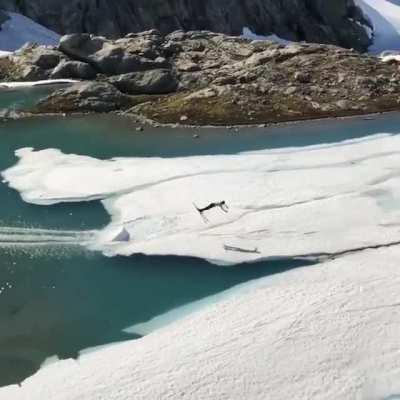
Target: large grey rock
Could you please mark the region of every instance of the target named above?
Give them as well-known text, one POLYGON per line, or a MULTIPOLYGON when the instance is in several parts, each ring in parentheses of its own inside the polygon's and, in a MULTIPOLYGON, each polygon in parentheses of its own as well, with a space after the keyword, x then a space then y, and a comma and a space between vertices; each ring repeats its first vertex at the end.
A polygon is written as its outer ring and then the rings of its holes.
POLYGON ((70 61, 62 60, 52 72, 49 76, 53 79, 71 79, 90 80, 95 78, 97 74, 95 70, 88 64, 80 61, 70 61))
POLYGON ((76 33, 66 35, 61 38, 59 44, 59 49, 64 53, 71 57, 86 60, 86 59, 102 49, 104 45, 107 41, 105 38, 83 33, 83 34, 76 33))
POLYGON ((42 69, 36 66, 31 64, 26 64, 28 65, 25 65, 20 69, 19 74, 18 80, 27 81, 36 81, 48 79, 49 75, 48 71, 42 69))
POLYGON ((55 68, 59 63, 63 57, 62 53, 59 52, 53 49, 49 49, 45 47, 36 47, 30 57, 30 62, 38 67, 46 70, 55 68))
POLYGON ((138 32, 155 27, 165 34, 179 29, 188 30, 208 30, 230 34, 240 35, 244 26, 259 34, 267 34, 274 33, 289 40, 305 40, 311 42, 330 43, 358 49, 366 49, 370 41, 365 30, 361 25, 366 23, 360 11, 355 5, 354 0, 187 0, 171 0, 167 1, 153 0, 36 0, 25 1, 15 0, 0 0, 0 8, 17 10, 53 30, 62 34, 77 32, 87 32, 110 37, 120 37, 130 32, 138 32))
POLYGON ((174 75, 170 70, 162 69, 151 70, 142 72, 132 73, 115 76, 108 80, 123 93, 136 94, 167 94, 176 91, 178 87, 178 81, 174 75))
POLYGON ((100 82, 87 82, 83 83, 78 83, 66 89, 58 90, 38 103, 37 110, 43 113, 66 112, 109 112, 114 110, 128 108, 131 104, 131 99, 119 91, 111 84, 100 82))
POLYGON ((154 60, 146 58, 140 55, 132 53, 129 48, 129 44, 138 42, 134 39, 126 39, 125 43, 118 41, 114 42, 101 37, 85 34, 74 34, 63 36, 60 41, 59 49, 67 55, 90 64, 93 68, 102 73, 108 75, 115 75, 157 68, 167 67, 166 60, 159 57, 154 60))
POLYGON ((9 67, 8 78, 12 80, 32 81, 46 79, 48 78, 53 68, 57 66, 60 62, 60 61, 65 59, 65 55, 56 49, 51 47, 41 46, 31 43, 27 43, 15 53, 10 62, 14 65, 9 67))

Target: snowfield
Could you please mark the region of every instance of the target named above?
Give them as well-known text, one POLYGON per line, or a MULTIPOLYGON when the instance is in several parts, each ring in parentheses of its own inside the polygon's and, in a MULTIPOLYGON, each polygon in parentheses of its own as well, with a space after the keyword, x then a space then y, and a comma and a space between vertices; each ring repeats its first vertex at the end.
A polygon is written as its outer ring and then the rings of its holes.
MULTIPOLYGON (((38 24, 25 16, 16 13, 8 12, 7 13, 11 18, 2 24, 0 32, 0 50, 12 52, 19 49, 28 42, 36 43, 46 45, 57 45, 59 40, 60 35, 38 24)), ((7 53, 3 53, 5 56, 7 53)))
POLYGON ((361 7, 364 13, 370 20, 374 28, 373 38, 374 44, 369 48, 370 52, 377 54, 386 50, 395 50, 400 51, 400 0, 355 0, 356 4, 361 7))
POLYGON ((109 160, 99 160, 89 157, 63 153, 55 149, 36 151, 28 148, 16 151, 20 161, 13 167, 3 172, 4 179, 13 188, 19 191, 26 202, 43 205, 100 199, 111 217, 110 225, 98 233, 93 248, 102 251, 107 255, 130 255, 136 253, 155 255, 172 254, 205 258, 217 264, 227 264, 290 256, 320 256, 399 241, 400 194, 399 173, 400 135, 377 135, 362 139, 327 145, 228 155, 175 158, 124 158, 109 160), (208 224, 203 220, 192 203, 201 207, 225 199, 231 210, 226 214, 217 209, 207 212, 208 224))
POLYGON ((105 399, 109 400, 144 399, 230 399, 234 400, 297 399, 340 400, 369 399, 390 399, 400 392, 400 337, 398 327, 400 323, 400 303, 399 246, 388 249, 366 251, 340 258, 325 264, 296 270, 264 279, 255 287, 247 284, 247 291, 219 302, 178 322, 138 340, 121 344, 82 356, 78 361, 68 360, 49 365, 19 386, 12 386, 0 389, 0 400, 56 400, 105 399))

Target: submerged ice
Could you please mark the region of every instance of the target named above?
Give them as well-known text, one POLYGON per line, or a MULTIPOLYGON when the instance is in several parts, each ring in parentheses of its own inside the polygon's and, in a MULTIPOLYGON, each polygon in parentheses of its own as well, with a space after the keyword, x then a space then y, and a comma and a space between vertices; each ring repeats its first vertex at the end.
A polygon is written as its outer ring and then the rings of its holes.
POLYGON ((400 211, 399 166, 400 136, 378 135, 363 139, 327 145, 261 151, 231 155, 202 156, 173 158, 120 158, 105 160, 65 153, 55 149, 36 151, 30 148, 18 150, 19 163, 3 172, 4 179, 13 188, 19 191, 25 201, 36 204, 47 205, 62 202, 73 202, 100 199, 111 217, 109 225, 98 233, 88 246, 110 255, 130 255, 136 253, 159 255, 169 254, 201 257, 217 263, 235 263, 276 257, 321 255, 348 251, 362 247, 386 245, 400 239, 398 232, 400 211), (193 205, 203 206, 224 199, 230 207, 228 214, 215 209, 207 213, 208 223, 203 220, 193 205), (257 251, 240 251, 240 249, 257 249, 257 251))

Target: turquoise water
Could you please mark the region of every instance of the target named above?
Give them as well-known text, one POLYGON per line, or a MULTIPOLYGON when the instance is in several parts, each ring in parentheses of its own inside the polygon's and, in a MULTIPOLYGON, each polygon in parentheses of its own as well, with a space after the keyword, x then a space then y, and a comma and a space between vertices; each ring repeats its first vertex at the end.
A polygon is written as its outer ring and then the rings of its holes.
POLYGON ((10 89, 0 88, 0 109, 9 108, 7 109, 21 110, 26 109, 35 105, 37 101, 46 96, 56 89, 60 88, 65 87, 65 85, 47 86, 45 85, 37 87, 20 89, 10 89))
POLYGON ((169 310, 230 288, 240 283, 307 264, 303 261, 290 260, 244 265, 233 268, 224 268, 213 266, 202 260, 188 258, 135 256, 127 258, 120 257, 108 259, 98 254, 85 252, 71 248, 62 250, 58 255, 56 251, 36 251, 33 256, 29 251, 0 252, 0 280, 6 289, 0 296, 0 325, 7 327, 0 332, 0 385, 21 380, 35 371, 46 358, 54 354, 61 358, 77 357, 79 350, 86 348, 139 337, 121 331, 134 324, 146 321, 169 310))
MULTIPOLYGON (((214 266, 202 260, 189 258, 140 256, 107 258, 97 253, 88 252, 76 245, 82 232, 103 227, 110 220, 99 202, 55 205, 47 208, 22 203, 19 194, 0 183, 0 317, 0 385, 18 382, 35 372, 46 358, 56 355, 60 358, 76 357, 81 349, 138 337, 122 332, 125 328, 150 319, 174 308, 225 290, 241 283, 308 264, 298 260, 286 260, 240 265, 230 269, 214 266), (70 239, 71 244, 48 243, 47 236, 70 239)), ((53 147, 68 153, 84 154, 103 159, 120 156, 158 156, 171 157, 204 154, 232 154, 241 151, 327 143, 383 132, 396 133, 400 120, 400 115, 390 114, 372 121, 358 120, 320 122, 271 128, 242 129, 238 132, 225 129, 198 129, 146 128, 143 133, 138 133, 133 122, 121 117, 95 116, 60 118, 40 118, 32 120, 0 122, 0 171, 16 163, 14 151, 22 147, 46 148, 53 147), (201 134, 197 140, 193 136, 193 132, 201 134)), ((0 95, 0 104, 14 104, 15 100, 0 95)))

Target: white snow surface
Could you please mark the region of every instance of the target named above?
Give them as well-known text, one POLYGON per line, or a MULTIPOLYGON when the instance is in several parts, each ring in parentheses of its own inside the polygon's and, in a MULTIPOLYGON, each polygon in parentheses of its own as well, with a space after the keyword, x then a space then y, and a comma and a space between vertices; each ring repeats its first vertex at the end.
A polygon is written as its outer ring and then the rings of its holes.
POLYGON ((47 80, 34 81, 16 82, 0 82, 0 88, 13 89, 25 88, 39 86, 57 85, 64 84, 69 84, 77 82, 76 80, 68 79, 51 79, 47 80))
POLYGON ((386 50, 400 50, 400 0, 355 0, 356 4, 360 6, 364 13, 370 20, 374 27, 373 38, 374 42, 369 51, 377 54, 386 50))
POLYGON ((53 363, 22 383, 21 387, 16 385, 0 389, 0 400, 67 400, 188 399, 229 399, 234 400, 297 399, 340 400, 389 399, 400 393, 400 334, 400 303, 399 246, 387 249, 371 250, 346 256, 324 264, 299 269, 262 279, 257 286, 247 285, 247 291, 228 298, 138 340, 127 342, 84 355, 77 361, 69 360, 53 363))
POLYGON ((7 51, 1 51, 0 49, 0 58, 8 57, 9 56, 13 54, 13 52, 7 51))
POLYGON ((246 27, 244 27, 242 31, 242 33, 241 37, 247 39, 256 41, 261 40, 267 40, 278 43, 284 45, 286 45, 292 43, 292 42, 282 38, 274 34, 268 35, 258 35, 253 32, 250 28, 246 27))
POLYGON ((0 50, 13 52, 21 47, 28 42, 46 45, 57 45, 60 38, 60 35, 46 28, 26 17, 20 14, 10 12, 6 12, 11 18, 2 24, 0 32, 0 50))
POLYGON ((386 135, 382 134, 336 144, 262 151, 232 155, 203 156, 176 158, 120 158, 109 160, 100 160, 89 157, 63 153, 56 149, 36 151, 30 148, 20 149, 16 153, 20 160, 16 165, 3 172, 4 179, 13 188, 19 191, 26 202, 43 205, 100 199, 111 217, 111 223, 97 234, 93 248, 102 251, 107 255, 130 255, 136 253, 155 255, 168 254, 201 257, 218 264, 230 264, 279 257, 308 255, 318 253, 333 253, 400 240, 399 224, 400 212, 400 170, 398 162, 400 151, 400 135, 386 135), (202 207, 224 199, 230 208, 227 214, 215 209, 205 214, 210 221, 206 224, 192 204, 202 207), (123 230, 125 241, 114 240, 123 230), (256 248, 258 253, 245 251, 256 248))

